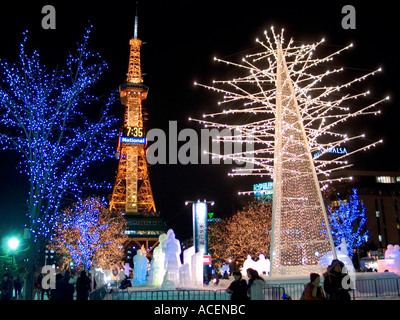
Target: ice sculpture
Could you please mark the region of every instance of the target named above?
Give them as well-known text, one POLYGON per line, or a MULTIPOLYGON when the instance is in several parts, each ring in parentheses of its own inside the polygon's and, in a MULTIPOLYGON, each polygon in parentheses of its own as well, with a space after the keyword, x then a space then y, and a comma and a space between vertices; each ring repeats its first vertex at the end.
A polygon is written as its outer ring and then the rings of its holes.
POLYGON ((242 276, 247 277, 247 269, 251 268, 252 269, 257 270, 257 271, 261 276, 263 274, 268 275, 270 271, 270 260, 265 258, 265 254, 260 254, 258 260, 256 261, 255 262, 249 254, 244 262, 243 266, 241 270, 242 276))
POLYGON ((378 272, 383 272, 387 271, 389 272, 393 272, 399 275, 400 275, 400 247, 398 244, 394 245, 389 244, 385 253, 385 259, 381 259, 377 261, 378 267, 378 272))
POLYGON ((191 278, 192 286, 197 288, 198 287, 202 287, 203 285, 204 277, 203 252, 200 251, 196 253, 191 257, 191 273, 192 277, 191 278))
POLYGON ((181 287, 191 287, 192 285, 192 283, 190 271, 190 265, 185 263, 179 269, 180 288, 181 287))
POLYGON ((251 255, 248 255, 246 260, 244 262, 243 266, 241 270, 242 276, 245 277, 247 276, 247 272, 245 271, 249 268, 254 269, 256 269, 256 262, 252 259, 251 255))
POLYGON ((129 278, 130 274, 130 271, 133 270, 130 266, 130 265, 128 262, 124 264, 124 272, 126 277, 129 278))
POLYGON ((180 283, 180 287, 193 288, 199 288, 203 286, 203 282, 204 280, 203 276, 204 270, 203 257, 204 255, 202 251, 196 253, 194 246, 187 248, 183 253, 184 263, 179 269, 180 283))
POLYGON ((137 251, 137 254, 133 257, 134 269, 134 274, 133 285, 141 285, 147 282, 146 278, 147 272, 147 267, 148 261, 146 257, 141 251, 137 251))
POLYGON ((148 264, 148 269, 147 280, 148 284, 153 284, 154 280, 154 268, 152 264, 150 264, 152 263, 148 264))
POLYGON ((181 251, 181 246, 179 241, 175 237, 175 232, 170 228, 167 232, 167 239, 163 242, 162 246, 162 250, 165 254, 165 273, 162 285, 161 286, 162 289, 171 290, 176 289, 177 286, 179 286, 179 269, 181 265, 180 257, 181 251))
POLYGON ((256 267, 255 269, 257 270, 260 275, 263 274, 268 275, 270 270, 270 260, 265 258, 265 255, 260 253, 258 261, 255 263, 256 267))
POLYGON ((183 251, 183 265, 181 266, 179 270, 180 280, 180 286, 183 287, 191 287, 193 286, 192 275, 192 257, 195 253, 195 248, 196 247, 192 246, 183 251))
POLYGON ((400 259, 400 248, 398 244, 394 245, 389 244, 385 253, 385 259, 400 259))
POLYGON ((163 243, 167 238, 167 234, 164 233, 159 236, 159 243, 156 247, 153 252, 153 258, 151 264, 151 265, 153 269, 153 279, 152 284, 158 287, 160 287, 162 284, 164 278, 165 272, 165 254, 162 249, 162 245, 163 243))

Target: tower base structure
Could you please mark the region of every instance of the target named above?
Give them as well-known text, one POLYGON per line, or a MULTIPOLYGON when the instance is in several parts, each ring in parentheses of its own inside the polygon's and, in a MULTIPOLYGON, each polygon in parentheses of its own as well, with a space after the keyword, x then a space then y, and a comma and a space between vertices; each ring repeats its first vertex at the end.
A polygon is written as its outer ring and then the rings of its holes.
POLYGON ((125 245, 125 251, 130 250, 140 250, 143 246, 146 251, 147 256, 152 256, 153 249, 158 245, 160 235, 167 232, 167 225, 164 219, 159 217, 155 217, 147 218, 149 217, 131 216, 125 216, 128 226, 124 233, 128 235, 129 239, 125 245))

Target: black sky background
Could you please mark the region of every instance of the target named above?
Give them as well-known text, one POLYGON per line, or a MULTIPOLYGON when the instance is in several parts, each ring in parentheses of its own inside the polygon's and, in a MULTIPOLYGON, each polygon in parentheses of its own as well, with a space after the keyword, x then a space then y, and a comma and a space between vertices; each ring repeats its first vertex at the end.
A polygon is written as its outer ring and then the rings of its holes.
MULTIPOLYGON (((381 65, 383 72, 365 82, 366 87, 372 91, 371 97, 378 100, 389 94, 391 101, 382 105, 382 115, 356 122, 371 142, 383 138, 384 144, 367 152, 358 154, 353 160, 356 169, 387 171, 400 171, 399 132, 398 120, 400 113, 397 103, 398 73, 398 35, 397 14, 392 2, 381 1, 377 3, 329 1, 311 2, 289 1, 139 1, 139 37, 144 43, 141 53, 144 82, 150 89, 148 97, 144 102, 148 116, 147 129, 160 128, 167 132, 169 121, 178 120, 178 131, 185 128, 202 129, 197 125, 188 121, 188 117, 200 118, 203 113, 216 111, 218 96, 193 85, 194 81, 209 83, 214 79, 231 77, 234 71, 227 71, 221 65, 213 62, 214 56, 231 60, 238 59, 249 50, 256 47, 255 37, 263 38, 263 30, 268 30, 272 24, 277 30, 284 28, 286 40, 292 37, 298 41, 315 42, 325 37, 326 48, 338 49, 354 41, 354 48, 344 53, 333 65, 348 67, 346 74, 360 75, 359 70, 372 71, 381 65), (356 10, 356 30, 344 30, 341 25, 342 15, 341 10, 345 4, 352 4, 356 10)), ((74 50, 89 23, 93 25, 90 48, 101 53, 109 68, 95 88, 106 95, 124 82, 128 66, 129 40, 133 35, 135 1, 48 1, 34 1, 9 3, 0 11, 0 58, 16 61, 23 30, 29 30, 29 46, 40 51, 42 62, 51 67, 64 62, 67 50, 74 50), (50 4, 56 8, 56 30, 41 29, 42 6, 50 4)), ((214 200, 217 205, 212 209, 219 218, 230 214, 244 203, 244 199, 238 197, 236 192, 251 189, 253 183, 265 181, 261 178, 229 178, 230 165, 151 165, 150 176, 157 209, 175 231, 178 239, 183 240, 191 235, 191 208, 184 205, 184 201, 201 199, 214 200)), ((0 227, 22 227, 24 223, 25 206, 27 193, 27 179, 16 170, 20 159, 16 153, 1 151, 0 156, 0 227)), ((95 166, 90 172, 96 178, 114 183, 117 160, 107 160, 103 166, 95 166)), ((122 115, 123 107, 117 103, 113 108, 116 115, 122 115)))

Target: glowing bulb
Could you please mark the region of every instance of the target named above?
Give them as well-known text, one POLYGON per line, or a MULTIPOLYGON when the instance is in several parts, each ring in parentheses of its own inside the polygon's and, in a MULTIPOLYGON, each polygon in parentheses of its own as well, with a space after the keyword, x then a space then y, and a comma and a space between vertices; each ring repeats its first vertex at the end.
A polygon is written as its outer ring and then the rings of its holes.
POLYGON ((19 240, 16 238, 15 237, 11 238, 8 242, 8 245, 10 249, 14 250, 18 248, 19 244, 19 240))

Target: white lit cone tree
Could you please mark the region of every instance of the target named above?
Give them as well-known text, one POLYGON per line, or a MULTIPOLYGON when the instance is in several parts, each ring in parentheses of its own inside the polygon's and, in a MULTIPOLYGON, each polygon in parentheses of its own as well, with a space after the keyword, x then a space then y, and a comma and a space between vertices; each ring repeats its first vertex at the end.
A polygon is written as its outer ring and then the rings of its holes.
POLYGON ((231 80, 213 81, 213 86, 196 84, 223 94, 223 100, 217 104, 228 105, 229 109, 220 112, 203 115, 203 120, 191 119, 208 127, 235 130, 236 136, 230 137, 219 137, 219 142, 225 142, 229 139, 246 143, 254 143, 254 147, 249 151, 213 156, 252 163, 252 169, 235 169, 229 176, 248 175, 271 176, 274 184, 271 249, 271 275, 298 274, 308 275, 311 271, 318 272, 317 265, 321 256, 333 249, 333 244, 321 191, 331 182, 340 178, 332 179, 330 173, 351 166, 346 158, 354 153, 374 146, 382 141, 362 144, 346 154, 334 155, 328 152, 333 148, 343 147, 351 141, 363 138, 364 134, 351 136, 342 132, 341 124, 350 118, 371 114, 377 115, 380 111, 375 107, 387 98, 362 106, 354 103, 355 99, 368 95, 370 91, 362 92, 350 89, 352 85, 376 73, 379 69, 340 85, 330 85, 333 75, 343 71, 343 68, 321 71, 334 56, 351 47, 350 45, 322 58, 313 57, 314 52, 325 40, 312 44, 296 46, 291 39, 286 45, 282 34, 276 34, 272 28, 272 38, 265 31, 265 41, 255 40, 262 47, 260 52, 248 55, 239 63, 213 59, 235 67, 240 76, 231 80), (209 118, 219 118, 218 122, 209 118))

